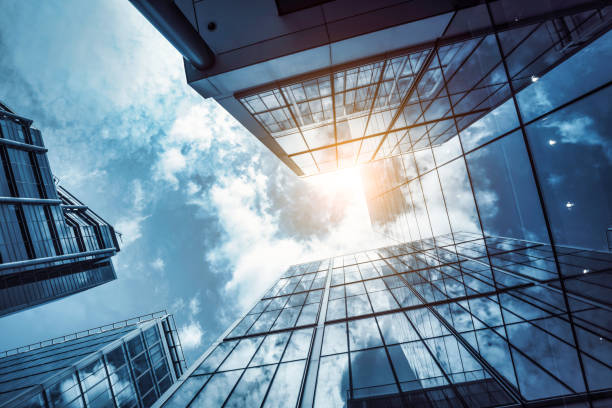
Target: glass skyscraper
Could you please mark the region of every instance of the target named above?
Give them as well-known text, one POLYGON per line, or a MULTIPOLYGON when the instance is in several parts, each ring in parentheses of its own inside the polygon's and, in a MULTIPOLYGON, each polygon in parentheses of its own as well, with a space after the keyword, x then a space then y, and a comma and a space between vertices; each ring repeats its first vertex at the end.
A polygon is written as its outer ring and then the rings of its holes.
POLYGON ((134 407, 139 408, 150 407, 181 375, 185 368, 185 362, 173 317, 164 311, 130 319, 49 340, 0 353, 0 408, 35 408, 134 407))
MULTIPOLYGON (((156 407, 213 406, 316 407, 604 407, 612 405, 611 287, 612 255, 612 148, 611 127, 612 43, 610 6, 606 2, 501 0, 493 1, 316 1, 246 2, 234 11, 216 2, 175 1, 185 21, 170 13, 144 13, 183 52, 188 83, 204 97, 212 97, 300 177, 360 165, 373 229, 397 241, 399 245, 291 267, 245 316, 228 329, 157 403, 156 407), (207 52, 198 53, 198 41, 191 41, 184 26, 205 42, 207 52)), ((148 0, 130 0, 141 5, 148 0)))
POLYGON ((157 407, 485 407, 502 406, 603 407, 611 405, 612 369, 610 280, 612 254, 597 252, 469 233, 454 233, 436 237, 290 267, 243 318, 230 327, 159 401, 157 407))
POLYGON ((0 174, 0 316, 12 313, 85 290, 116 279, 111 257, 120 249, 113 227, 62 187, 55 185, 40 131, 32 127, 32 121, 14 113, 4 105, 0 103, 0 159, 2 163, 0 174))

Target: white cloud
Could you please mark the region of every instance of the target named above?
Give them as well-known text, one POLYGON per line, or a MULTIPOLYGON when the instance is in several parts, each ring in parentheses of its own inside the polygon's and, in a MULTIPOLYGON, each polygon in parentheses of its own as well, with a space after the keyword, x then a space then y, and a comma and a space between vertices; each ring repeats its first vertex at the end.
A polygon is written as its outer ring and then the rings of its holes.
MULTIPOLYGON (((222 148, 216 154, 220 160, 230 151, 236 154, 244 152, 245 148, 240 144, 248 137, 252 137, 229 115, 216 102, 210 101, 203 101, 179 111, 177 117, 171 126, 166 137, 160 141, 162 149, 158 157, 158 161, 154 166, 154 176, 156 180, 163 180, 169 182, 176 190, 179 181, 178 176, 182 175, 188 177, 200 171, 206 162, 203 158, 213 146, 222 148)), ((195 195, 194 185, 191 181, 188 190, 195 195)))
POLYGON ((181 151, 177 148, 170 148, 161 154, 158 164, 157 175, 159 179, 167 181, 170 183, 176 188, 178 184, 178 180, 176 174, 182 171, 186 168, 187 160, 181 151))
POLYGON ((151 263, 151 267, 156 270, 161 271, 163 271, 165 266, 165 264, 164 260, 158 257, 151 263))
POLYGON ((291 182, 306 183, 317 190, 321 197, 284 197, 289 201, 288 205, 305 200, 305 210, 327 219, 334 206, 340 206, 341 217, 338 221, 329 225, 329 229, 303 238, 289 237, 281 233, 283 220, 277 204, 270 199, 270 181, 256 162, 243 173, 220 177, 209 193, 210 204, 216 208, 220 222, 226 233, 227 239, 219 246, 208 253, 207 260, 222 271, 225 264, 230 263, 231 275, 225 286, 226 293, 235 297, 240 308, 244 309, 258 297, 289 265, 337 255, 348 252, 377 247, 391 243, 372 231, 362 189, 360 176, 357 170, 350 170, 313 179, 291 182))
POLYGON ((181 326, 179 329, 179 337, 183 348, 188 350, 196 348, 201 345, 204 332, 199 322, 195 321, 191 321, 189 324, 181 326))
POLYGON ((135 217, 123 217, 117 220, 115 224, 115 230, 121 234, 121 241, 120 243, 122 247, 126 247, 136 241, 142 237, 142 222, 150 216, 137 216, 135 217))
POLYGON ((183 298, 179 297, 174 301, 170 308, 170 312, 174 314, 175 314, 182 311, 185 307, 185 302, 183 298))
POLYGON ((190 311, 192 318, 200 312, 200 304, 201 306, 200 297, 200 293, 199 291, 190 299, 189 304, 189 313, 190 311))

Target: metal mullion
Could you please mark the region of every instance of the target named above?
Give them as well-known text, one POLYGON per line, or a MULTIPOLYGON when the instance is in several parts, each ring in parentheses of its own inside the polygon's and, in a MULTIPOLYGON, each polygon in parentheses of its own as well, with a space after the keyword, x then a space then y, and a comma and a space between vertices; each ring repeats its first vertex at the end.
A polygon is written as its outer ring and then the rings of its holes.
POLYGON ((347 317, 348 319, 348 311, 346 307, 346 289, 345 284, 343 284, 344 288, 345 317, 344 322, 345 320, 345 328, 347 347, 348 366, 349 376, 349 385, 350 399, 352 400, 354 397, 354 389, 352 377, 352 372, 351 353, 352 353, 350 345, 350 340, 348 322, 347 317))
MULTIPOLYGON (((265 403, 267 397, 274 381, 277 373, 282 363, 282 360, 293 335, 293 333, 298 330, 293 330, 287 340, 275 369, 270 380, 270 382, 267 388, 261 403, 259 407, 263 407, 265 403)), ((314 337, 314 331, 313 329, 313 333, 312 337, 314 337)), ((305 366, 306 368, 306 363, 305 366)), ((261 365, 264 366, 266 365, 261 365)), ((297 405, 297 400, 296 403, 297 405)))
MULTIPOLYGON (((271 331, 272 328, 282 313, 285 309, 288 309, 287 304, 288 306, 289 299, 287 299, 287 300, 280 309, 276 310, 280 310, 278 314, 268 329, 264 332, 260 332, 259 335, 267 334, 267 333, 271 331)), ((267 312, 265 311, 260 314, 260 315, 253 323, 253 324, 249 329, 256 323, 259 318, 262 314, 267 312)), ((287 297, 288 297, 292 296, 291 295, 290 293, 287 297)), ((244 334, 248 334, 248 329, 246 333, 244 334)), ((251 334, 255 334, 257 333, 253 333, 251 334)))
MULTIPOLYGON (((410 231, 409 224, 409 220, 407 219, 408 215, 409 217, 408 212, 403 211, 402 213, 405 218, 406 225, 408 226, 407 231, 408 229, 408 234, 411 242, 414 240, 412 236, 412 232, 410 231)), ((406 173, 406 169, 403 160, 400 160, 402 169, 403 169, 404 173, 405 175, 406 173)), ((412 197, 410 197, 411 202, 412 204, 412 197)), ((419 231, 419 238, 420 236, 420 229, 419 231)), ((417 222, 417 226, 418 228, 418 224, 417 222)))
MULTIPOLYGON (((488 71, 473 85, 469 88, 461 93, 465 94, 454 103, 453 104, 447 85, 457 74, 482 43, 487 36, 482 36, 478 42, 450 77, 446 79, 442 68, 443 66, 438 54, 438 47, 435 52, 438 56, 438 61, 444 84, 448 97, 450 109, 448 110, 452 112, 452 117, 447 119, 456 118, 453 107, 466 98, 468 94, 477 89, 485 89, 487 86, 479 88, 479 84, 499 66, 501 62, 501 54, 500 57, 500 62, 498 62, 488 71)), ((503 84, 494 92, 484 99, 471 110, 462 114, 462 116, 467 116, 476 113, 480 113, 480 111, 493 111, 496 107, 481 109, 477 109, 478 106, 483 104, 488 99, 503 88, 503 84)), ((442 91, 442 87, 431 100, 432 102, 439 96, 442 91)), ((423 109, 421 103, 421 113, 418 118, 424 117, 425 111, 423 109)), ((457 93, 452 95, 458 95, 457 93)))
MULTIPOLYGON (((433 97, 430 104, 423 110, 423 103, 430 100, 421 100, 420 95, 418 91, 418 83, 415 91, 417 95, 417 99, 420 107, 420 113, 416 120, 412 125, 416 127, 419 119, 425 117, 425 112, 438 97, 442 91, 446 86, 440 88, 437 93, 433 97)), ((406 136, 408 132, 406 132, 402 137, 395 145, 391 150, 391 152, 397 147, 399 146, 406 136)), ((434 71, 439 68, 442 73, 442 64, 438 56, 438 68, 434 68, 430 71, 434 71)), ((422 139, 419 139, 418 141, 411 145, 411 150, 414 145, 422 139)), ((425 126, 424 124, 420 124, 417 126, 425 126)), ((429 130, 427 130, 428 138, 429 136, 429 130)), ((436 56, 438 53, 436 47, 436 56)), ((434 122, 432 121, 424 121, 427 122, 434 122)), ((430 147, 431 145, 431 138, 430 140, 430 147)), ((441 117, 439 121, 441 121, 441 117)))
MULTIPOLYGON (((433 238, 434 234, 433 227, 432 229, 431 217, 429 213, 427 202, 422 184, 422 179, 423 175, 419 175, 417 178, 419 186, 420 186, 423 199, 423 202, 427 216, 427 219, 429 223, 429 227, 432 235, 431 238, 433 238)), ((415 166, 417 170, 417 173, 420 173, 418 164, 415 158, 415 166)), ((432 53, 433 55, 433 50, 432 53)))
POLYGON ((330 72, 329 76, 331 93, 332 107, 333 114, 332 115, 333 121, 334 137, 334 141, 336 148, 335 147, 336 163, 336 168, 339 169, 338 148, 337 126, 336 119, 336 105, 335 101, 336 95, 335 91, 334 76, 333 72, 330 72))
MULTIPOLYGON (((228 402, 237 386, 240 382, 245 373, 254 357, 257 353, 261 347, 261 346, 265 340, 265 338, 262 338, 258 345, 253 354, 249 359, 247 363, 244 368, 233 370, 228 370, 233 371, 242 370, 242 371, 236 382, 228 394, 223 403, 222 407, 226 406, 227 402, 228 402)), ((259 336, 267 337, 269 333, 263 333, 259 336)), ((231 352, 225 357, 228 358, 231 352)), ((218 368, 222 366, 220 364, 218 368)), ((211 377, 212 379, 212 374, 211 377)))
MULTIPOLYGON (((489 267, 493 270, 497 270, 501 272, 531 283, 536 286, 540 286, 548 289, 552 291, 578 300, 596 307, 604 309, 612 312, 612 307, 570 292, 564 294, 562 289, 549 285, 549 282, 558 282, 560 278, 555 278, 542 282, 514 272, 506 270, 501 267, 490 265, 488 265, 480 260, 471 258, 461 254, 462 257, 489 267)), ((571 311, 567 310, 568 314, 571 311)))
POLYGON ((322 297, 320 310, 315 328, 312 337, 308 355, 306 360, 306 364, 298 400, 297 406, 307 408, 313 406, 317 388, 319 367, 320 365, 321 351, 325 325, 333 267, 333 258, 329 258, 328 269, 323 297, 322 297), (306 391, 309 395, 304 395, 306 391))
MULTIPOLYGON (((193 396, 190 401, 186 405, 186 407, 190 407, 192 403, 196 400, 198 396, 210 381, 218 372, 218 368, 224 363, 238 345, 236 343, 227 354, 221 361, 216 369, 212 373, 206 374, 201 374, 195 375, 191 374, 188 378, 195 377, 200 377, 208 375, 208 377, 199 389, 193 396)), ((223 340, 219 345, 224 342, 223 340)), ((164 403, 168 401, 166 400, 164 403)))
MULTIPOLYGON (((554 238, 543 194, 535 166, 534 159, 526 132, 521 113, 507 63, 501 45, 498 33, 494 33, 502 60, 505 72, 508 79, 512 98, 521 129, 523 140, 530 164, 531 171, 536 188, 551 247, 556 266, 562 293, 570 324, 572 334, 581 371, 583 381, 588 397, 588 402, 591 407, 590 389, 586 374, 579 344, 573 321, 572 313, 567 296, 567 292, 561 271, 557 253, 554 243, 554 238)), ((490 20, 493 21, 492 13, 489 2, 485 2, 490 20)))
MULTIPOLYGON (((545 328, 536 325, 532 322, 542 321, 551 318, 557 318, 570 323, 563 316, 568 314, 564 312, 552 313, 547 311, 536 304, 528 301, 525 301, 521 298, 509 292, 508 295, 525 302, 533 307, 541 310, 548 314, 547 316, 530 319, 526 319, 507 308, 499 304, 500 309, 506 310, 507 312, 511 313, 520 318, 523 322, 514 323, 510 324, 519 324, 526 323, 542 331, 548 335, 569 346, 575 350, 576 346, 565 340, 553 332, 545 328)), ((608 368, 612 368, 612 366, 591 355, 591 353, 585 353, 590 357, 600 362, 600 364, 607 366, 608 368)), ((592 330, 579 326, 585 330, 595 334, 592 330)), ((597 336, 602 337, 599 333, 597 336)), ((607 335, 605 340, 608 340, 607 335)))
MULTIPOLYGON (((549 370, 543 366, 536 360, 524 352, 512 343, 507 336, 504 340, 507 344, 510 349, 515 350, 528 360, 533 364, 550 376, 562 385, 573 393, 577 393, 571 386, 564 381, 560 379, 554 374, 549 370)), ((489 330, 495 331, 495 327, 490 327, 487 323, 476 317, 477 320, 489 330)), ((577 351, 577 347, 570 345, 570 347, 577 351)), ((471 309, 466 311, 472 315, 471 309)), ((457 332, 453 328, 453 333, 457 332)), ((537 328, 539 328, 538 326, 532 325, 537 328)), ((503 323, 504 327, 507 324, 503 323)), ((474 333, 477 331, 475 328, 474 333)), ((441 315, 440 318, 444 318, 441 315)), ((432 311, 434 313, 438 312, 432 311)), ((496 335, 500 336, 499 334, 496 335)))
MULTIPOLYGON (((398 189, 402 187, 400 186, 407 185, 408 187, 408 193, 410 197, 410 202, 412 206, 412 214, 414 217, 414 221, 417 227, 418 234, 420 239, 423 240, 422 235, 419 224, 416 218, 415 210, 414 201, 412 194, 409 187, 409 182, 406 183, 399 186, 398 185, 398 189)), ((411 152, 407 154, 414 154, 411 152)), ((416 161, 415 159, 415 163, 416 165, 416 161)), ((414 156, 413 159, 414 161, 414 156)))
MULTIPOLYGON (((485 284, 490 285, 490 283, 484 280, 484 276, 476 272, 471 272, 473 271, 468 272, 464 271, 460 264, 462 262, 457 262, 458 271, 462 276, 462 280, 465 275, 466 275, 485 284), (474 274, 478 275, 482 276, 480 277, 474 276, 474 274)), ((508 288, 504 286, 503 288, 508 288)))
MULTIPOLYGON (((401 77, 402 79, 401 74, 405 68, 407 62, 408 62, 410 54, 405 54, 407 55, 404 55, 403 59, 394 78, 393 83, 387 96, 387 98, 386 102, 384 106, 389 106, 390 104, 391 98, 399 80, 401 77)), ((415 76, 411 73, 410 75, 406 75, 404 78, 411 76, 415 76)), ((400 93, 398 88, 398 98, 400 93)), ((389 60, 392 59, 391 57, 389 60)), ((390 65, 393 66, 393 64, 390 65)))
MULTIPOLYGON (((522 401, 522 397, 515 391, 513 386, 486 361, 464 338, 441 316, 439 314, 431 305, 431 303, 426 302, 424 298, 402 277, 406 285, 431 313, 437 318, 440 323, 444 325, 453 336, 480 364, 497 382, 504 390, 509 395, 516 401, 522 401)), ((420 337, 420 332, 419 334, 415 327, 415 330, 420 337)))
POLYGON ((537 117, 526 122, 524 122, 524 128, 540 120, 569 106, 603 90, 612 84, 612 80, 611 80, 601 85, 562 104, 557 107, 550 110, 545 113, 538 116, 537 117))
MULTIPOLYGON (((528 63, 523 65, 523 68, 515 74, 514 78, 519 78, 520 74, 524 71, 541 57, 543 56, 552 49, 556 47, 563 40, 558 40, 560 41, 555 42, 549 47, 544 50, 534 58, 528 63)), ((594 9, 592 14, 573 30, 570 31, 570 35, 574 33, 585 24, 596 14, 598 10, 594 9)), ((536 29, 543 25, 552 20, 544 20, 530 33, 531 34, 522 41, 524 41, 530 36, 531 36, 536 29)), ((561 62, 566 60, 580 50, 581 50, 585 47, 581 47, 580 49, 574 52, 569 55, 561 57, 561 62)), ((518 48, 518 45, 512 49, 507 55, 508 57, 516 49, 518 48)), ((500 44, 500 52, 503 56, 503 51, 500 44)), ((553 64, 555 65, 551 65, 551 69, 557 66, 557 64, 553 64)), ((551 70, 546 68, 545 72, 549 72, 551 70)), ((568 17, 573 15, 571 13, 568 17)), ((497 33, 495 33, 495 34, 497 38, 497 33)))
MULTIPOLYGON (((424 280, 429 282, 431 286, 436 287, 441 293, 443 292, 434 285, 433 281, 427 279, 422 276, 420 272, 417 272, 424 280)), ((464 373, 466 372, 464 368, 463 358, 462 357, 460 352, 459 354, 459 359, 464 373)), ((445 346, 445 353, 448 360, 450 363, 451 359, 446 348, 446 343, 445 346)), ((465 295, 467 296, 467 292, 465 289, 466 285, 461 282, 460 283, 464 285, 463 286, 465 295)), ((442 294, 448 298, 445 300, 450 300, 449 296, 445 293, 442 294)), ((435 337, 438 338, 442 339, 446 336, 443 335, 439 336, 435 337)), ((440 274, 446 275, 440 270, 440 274)), ((451 302, 447 302, 449 303, 444 303, 447 304, 451 304, 451 302)), ((469 298, 468 300, 468 305, 469 303, 469 298)))
MULTIPOLYGON (((393 132, 397 132, 427 125, 440 123, 454 118, 458 118, 480 113, 488 112, 492 109, 487 108, 485 109, 479 109, 472 111, 464 113, 460 113, 453 116, 444 117, 430 121, 425 121, 420 123, 402 127, 393 130, 393 132)), ((327 145, 310 149, 305 151, 301 151, 294 153, 288 154, 288 157, 292 157, 311 152, 322 150, 329 148, 362 140, 369 139, 379 136, 384 135, 386 132, 378 132, 358 138, 347 140, 341 141, 331 145, 327 145)), ((322 125, 318 127, 325 126, 322 125)))
POLYGON ((467 408, 469 407, 467 403, 463 397, 459 392, 456 386, 450 378, 435 355, 430 348, 423 337, 417 329, 411 318, 404 313, 405 316, 409 322, 412 327, 414 331, 417 335, 421 344, 425 347, 430 356, 435 363, 442 374, 448 383, 449 386, 453 391, 461 403, 461 405, 467 408))
MULTIPOLYGON (((457 119, 454 118, 455 127, 463 158, 467 177, 469 182, 475 209, 478 217, 478 222, 480 226, 480 230, 483 238, 486 237, 482 220, 474 188, 470 170, 462 140, 461 141, 460 131, 457 119)), ((450 107, 454 117, 455 112, 448 88, 448 82, 443 71, 441 73, 450 107)), ((491 264, 490 254, 485 240, 485 249, 489 263, 488 267, 491 269, 491 274, 495 288, 497 289, 498 285, 491 264)), ((518 377, 512 353, 510 356, 515 378, 519 378, 518 377)), ((498 50, 501 61, 505 61, 501 48, 499 45, 498 50)), ((508 334, 506 328, 506 324, 502 313, 502 321, 504 324, 504 330, 506 334, 506 338, 508 338, 508 334)), ((492 16, 490 14, 490 24, 494 27, 492 16)), ((474 48, 473 53, 484 40, 484 36, 478 46, 474 48)), ((499 64, 498 62, 487 75, 495 69, 499 64)), ((510 79, 506 72, 506 78, 510 83, 510 79)), ((499 294, 496 294, 499 303, 500 303, 499 294)), ((437 48, 436 53, 439 59, 437 48)), ((483 78, 486 78, 486 74, 483 78)))
MULTIPOLYGON (((419 124, 417 125, 418 120, 424 116, 423 104, 420 97, 418 90, 418 85, 415 91, 417 96, 417 100, 420 108, 420 112, 421 112, 413 124, 414 127, 426 126, 427 125, 419 124)), ((398 154, 401 155, 402 153, 399 148, 399 146, 409 133, 408 129, 403 135, 391 149, 390 152, 391 154, 398 147, 398 154)), ((410 147, 410 151, 413 151, 413 147, 416 143, 421 140, 421 139, 414 143, 410 142, 411 143, 410 147)), ((429 130, 427 130, 426 133, 429 134, 429 130)), ((416 164, 416 159, 415 162, 416 164)))
POLYGON ((111 384, 109 371, 107 366, 106 359, 104 355, 101 355, 101 358, 106 376, 106 381, 107 381, 113 403, 114 406, 117 407, 117 402, 115 394, 113 389, 113 385, 111 384))
POLYGON ((278 89, 289 112, 292 118, 301 137, 309 152, 312 159, 315 164, 317 171, 320 171, 318 164, 313 155, 309 145, 306 140, 303 134, 300 126, 284 94, 283 89, 279 87, 278 89))
MULTIPOLYGON (((403 394, 398 376, 394 366, 383 335, 376 318, 374 318, 374 324, 375 324, 383 344, 383 348, 387 357, 389 365, 391 369, 401 401, 404 406, 408 406, 407 402, 403 394)), ((395 297, 388 285, 383 281, 387 289, 398 305, 400 304, 395 297)), ((369 295, 366 289, 366 295, 371 306, 369 295)), ((347 334, 348 332, 348 321, 347 323, 347 334)))
POLYGON ((416 89, 420 81, 425 73, 433 58, 433 55, 438 46, 437 42, 429 52, 422 65, 415 77, 413 82, 402 99, 394 115, 385 132, 383 137, 380 142, 378 146, 375 150, 370 160, 371 161, 375 158, 378 152, 382 146, 388 135, 391 131, 395 123, 401 114, 412 94, 416 89))
POLYGON ((363 145, 363 141, 366 135, 369 124, 371 117, 376 101, 379 92, 380 86, 383 81, 384 74, 387 66, 387 58, 383 62, 378 79, 370 107, 367 118, 364 128, 359 147, 354 159, 354 164, 358 163, 357 162, 363 145))
MULTIPOLYGON (((395 308, 378 312, 373 312, 349 317, 330 320, 326 321, 326 325, 332 325, 338 323, 354 321, 371 317, 392 314, 399 312, 409 311, 419 309, 425 306, 431 306, 433 307, 475 299, 482 298, 494 295, 497 291, 490 291, 481 293, 445 299, 422 303, 410 306, 399 306, 395 308)), ((503 293, 518 289, 525 289, 535 286, 530 283, 526 283, 510 288, 506 288, 499 290, 499 293, 503 293)), ((422 302, 420 297, 418 300, 422 302)))
MULTIPOLYGON (((82 385, 81 380, 78 369, 74 366, 70 368, 74 369, 74 373, 76 380, 80 393, 81 400, 84 407, 88 407, 89 404, 87 402, 85 397, 85 393, 82 385)), ((133 380, 135 385, 135 380, 132 375, 133 380)), ((140 401, 138 401, 139 405, 140 407, 140 401)))

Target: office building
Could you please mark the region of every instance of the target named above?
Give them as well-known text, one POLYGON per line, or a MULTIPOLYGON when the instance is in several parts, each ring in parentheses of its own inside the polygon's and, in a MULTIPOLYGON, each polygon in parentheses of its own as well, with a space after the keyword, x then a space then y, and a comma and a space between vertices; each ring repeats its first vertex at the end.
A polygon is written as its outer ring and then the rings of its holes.
MULTIPOLYGON (((609 9, 600 1, 533 1, 521 0, 473 1, 351 1, 244 1, 231 5, 222 1, 175 0, 174 10, 167 1, 130 0, 188 59, 185 66, 188 84, 205 98, 212 97, 299 175, 309 175, 366 162, 404 151, 443 143, 457 133, 454 122, 463 130, 514 96, 563 60, 577 52, 608 29, 610 24, 609 9)), ((540 107, 522 119, 526 122, 543 113, 540 107)), ((531 99, 536 90, 523 92, 524 98, 531 99)), ((556 104, 567 102, 561 96, 556 104)))
POLYGON ((604 407, 612 404, 611 291, 612 255, 612 143, 609 101, 612 96, 612 72, 607 66, 612 57, 611 10, 606 1, 571 1, 250 1, 228 6, 227 2, 130 0, 184 54, 187 82, 205 98, 212 97, 300 177, 360 165, 373 228, 400 243, 396 246, 291 267, 260 301, 219 339, 160 400, 156 407, 210 406, 379 407, 604 407))
POLYGON ((3 104, 0 104, 0 159, 2 163, 0 174, 0 316, 12 313, 82 291, 116 279, 111 257, 120 249, 113 227, 62 187, 55 185, 40 131, 32 127, 32 121, 16 114, 3 104))
POLYGON ((186 367, 173 316, 163 311, 126 320, 7 351, 0 353, 0 408, 118 407, 150 407, 181 375, 186 367))
POLYGON ((455 231, 471 231, 500 236, 600 250, 612 249, 612 163, 609 112, 611 72, 606 64, 612 57, 611 8, 602 1, 542 1, 512 0, 480 1, 245 1, 230 7, 228 2, 177 0, 173 3, 148 0, 130 0, 186 56, 185 67, 188 84, 205 98, 213 98, 300 177, 357 165, 364 166, 374 180, 368 196, 375 221, 400 242, 416 240, 455 231), (393 196, 433 219, 445 204, 451 216, 450 225, 431 225, 416 233, 414 220, 391 227, 389 220, 404 204, 396 201, 394 209, 382 195, 393 196), (445 183, 453 187, 452 194, 447 193, 445 183))
POLYGON ((541 406, 558 407, 606 407, 612 403, 612 366, 610 281, 612 254, 504 238, 488 237, 471 233, 455 233, 290 267, 245 316, 228 329, 188 371, 186 375, 162 397, 155 407, 498 407, 541 406))

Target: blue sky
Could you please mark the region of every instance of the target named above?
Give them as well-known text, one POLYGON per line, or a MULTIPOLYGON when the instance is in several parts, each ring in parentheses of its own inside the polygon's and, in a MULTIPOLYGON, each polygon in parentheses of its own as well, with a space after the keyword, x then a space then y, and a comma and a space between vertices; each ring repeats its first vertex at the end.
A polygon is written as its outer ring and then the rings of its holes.
POLYGON ((191 363, 290 264, 388 243, 371 231, 358 173, 353 171, 301 181, 212 100, 204 100, 186 85, 181 57, 126 0, 86 2, 80 0, 4 2, 0 22, 0 98, 16 112, 34 120, 34 126, 42 131, 53 171, 64 186, 111 223, 123 234, 122 252, 113 259, 118 276, 116 281, 71 297, 0 319, 0 349, 5 349, 163 309, 175 313, 188 359, 191 363))

